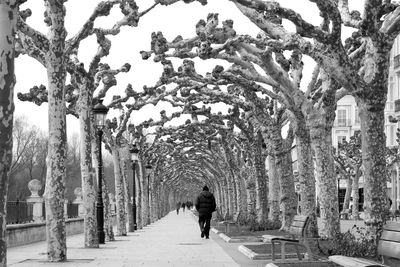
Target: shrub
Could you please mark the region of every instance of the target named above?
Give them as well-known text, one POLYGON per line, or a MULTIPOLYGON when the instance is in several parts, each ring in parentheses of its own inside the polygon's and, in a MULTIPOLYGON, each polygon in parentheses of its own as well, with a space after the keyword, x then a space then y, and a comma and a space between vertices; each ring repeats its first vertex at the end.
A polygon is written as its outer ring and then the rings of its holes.
POLYGON ((280 229, 281 225, 281 222, 279 221, 264 220, 260 222, 254 219, 250 219, 252 220, 249 220, 248 224, 250 227, 250 231, 262 231, 271 230, 280 229))
POLYGON ((377 259, 377 245, 376 234, 370 232, 363 227, 359 227, 354 224, 353 228, 344 233, 337 233, 334 238, 330 240, 330 244, 326 250, 321 251, 326 255, 341 255, 353 257, 372 258, 377 259))

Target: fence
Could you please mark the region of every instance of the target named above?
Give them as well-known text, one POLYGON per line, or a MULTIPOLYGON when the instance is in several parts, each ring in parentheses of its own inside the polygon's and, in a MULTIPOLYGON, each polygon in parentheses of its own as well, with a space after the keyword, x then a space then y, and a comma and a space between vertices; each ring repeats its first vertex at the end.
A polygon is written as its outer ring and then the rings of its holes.
MULTIPOLYGON (((7 201, 7 216, 6 220, 7 224, 17 224, 29 222, 33 221, 33 203, 29 203, 22 201, 7 201)), ((68 202, 67 207, 67 218, 75 218, 79 217, 78 210, 78 204, 68 202)), ((46 216, 45 209, 45 203, 43 203, 42 208, 43 220, 46 216)))
POLYGON ((6 220, 7 224, 17 224, 22 223, 29 222, 33 220, 33 207, 32 203, 29 203, 21 201, 8 201, 7 204, 7 215, 6 220))

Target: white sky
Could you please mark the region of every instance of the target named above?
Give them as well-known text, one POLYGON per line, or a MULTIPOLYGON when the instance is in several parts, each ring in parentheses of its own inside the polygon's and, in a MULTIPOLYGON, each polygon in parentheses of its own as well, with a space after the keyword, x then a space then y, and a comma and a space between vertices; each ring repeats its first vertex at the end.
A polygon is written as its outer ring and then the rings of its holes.
MULTIPOLYGON (((139 26, 135 28, 123 27, 121 33, 111 38, 112 46, 109 56, 101 61, 109 64, 113 68, 118 68, 128 61, 132 66, 130 72, 117 75, 118 85, 113 88, 109 97, 113 94, 122 94, 127 84, 131 83, 136 91, 141 91, 144 85, 153 85, 158 79, 162 70, 160 63, 155 63, 150 59, 146 61, 142 60, 139 51, 150 49, 150 36, 153 31, 162 31, 169 42, 178 35, 188 38, 195 36, 195 25, 201 19, 206 20, 208 13, 219 13, 219 20, 233 19, 236 32, 240 34, 249 34, 255 36, 259 31, 229 0, 208 0, 209 4, 204 7, 197 2, 189 4, 179 3, 167 7, 158 6, 139 20, 139 26)), ((32 103, 19 101, 16 96, 17 92, 27 93, 32 86, 43 84, 47 86, 46 69, 29 56, 20 56, 16 61, 16 71, 17 83, 15 89, 15 115, 25 115, 31 123, 47 131, 47 103, 39 107, 32 103)), ((69 38, 77 32, 93 11, 99 0, 70 0, 65 3, 67 8, 66 25, 69 38)), ((298 12, 306 19, 315 25, 319 25, 319 13, 314 4, 306 0, 280 0, 279 2, 284 6, 290 7, 298 12)), ((36 1, 30 0, 22 8, 30 8, 34 13, 27 21, 31 26, 45 34, 48 32, 43 20, 43 14, 44 10, 43 1, 36 1)), ((169 116, 168 106, 160 107, 146 106, 142 110, 132 113, 133 122, 138 123, 151 117, 157 119, 161 110, 166 109, 169 116)), ((97 49, 96 39, 92 37, 81 44, 79 58, 87 66, 97 49)), ((109 28, 121 17, 118 8, 114 8, 110 17, 102 17, 96 22, 96 26, 100 25, 109 28)), ((196 59, 196 68, 198 72, 203 73, 210 71, 216 65, 215 60, 204 61, 196 59)), ((69 136, 79 131, 78 120, 69 114, 67 120, 67 131, 69 136)), ((154 1, 147 0, 136 0, 141 12, 154 1)), ((306 66, 304 76, 307 77, 312 70, 312 62, 306 60, 306 66)), ((354 0, 349 2, 359 5, 364 1, 354 0)), ((180 64, 174 63, 175 68, 180 64)))

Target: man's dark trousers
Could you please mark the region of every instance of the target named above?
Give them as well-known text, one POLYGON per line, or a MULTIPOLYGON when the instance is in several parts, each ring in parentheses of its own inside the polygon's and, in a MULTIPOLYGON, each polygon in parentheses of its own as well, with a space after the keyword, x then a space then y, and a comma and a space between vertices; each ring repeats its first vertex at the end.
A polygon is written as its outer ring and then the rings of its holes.
POLYGON ((199 225, 201 230, 207 238, 208 236, 209 238, 210 227, 210 223, 212 216, 211 214, 205 214, 207 215, 202 214, 204 215, 199 215, 199 225))

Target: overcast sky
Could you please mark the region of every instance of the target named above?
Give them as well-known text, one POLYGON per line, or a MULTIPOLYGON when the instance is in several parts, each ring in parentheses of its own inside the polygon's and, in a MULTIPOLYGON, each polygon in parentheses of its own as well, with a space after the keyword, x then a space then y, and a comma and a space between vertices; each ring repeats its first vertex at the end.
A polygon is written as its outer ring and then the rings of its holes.
MULTIPOLYGON (((195 36, 195 25, 201 19, 206 19, 208 13, 219 13, 219 20, 234 19, 234 29, 240 34, 249 34, 254 36, 260 31, 247 18, 243 16, 235 6, 229 0, 208 0, 209 4, 204 7, 197 2, 190 4, 178 3, 168 7, 158 6, 142 18, 137 28, 124 27, 119 35, 111 38, 112 46, 109 56, 101 61, 109 64, 113 68, 118 68, 128 61, 132 66, 130 72, 117 75, 118 85, 113 88, 110 95, 122 94, 127 84, 131 83, 136 91, 142 91, 143 85, 153 85, 159 77, 162 70, 161 65, 150 60, 143 61, 138 51, 150 49, 150 34, 155 31, 162 31, 169 42, 178 35, 188 38, 195 36)), ((15 116, 23 115, 27 117, 31 123, 47 131, 47 103, 39 107, 31 103, 19 101, 16 96, 18 92, 26 93, 32 86, 43 84, 47 86, 47 80, 45 68, 28 56, 20 56, 16 61, 16 73, 17 81, 15 89, 15 116)), ((66 23, 69 38, 77 32, 93 11, 99 0, 69 0, 65 3, 67 8, 66 23)), ((314 4, 307 0, 280 0, 281 4, 294 9, 310 22, 319 25, 319 13, 314 4)), ((43 21, 43 14, 44 10, 43 1, 36 1, 30 0, 22 8, 30 8, 34 13, 27 21, 31 26, 47 35, 47 28, 43 21)), ((79 59, 87 66, 97 49, 97 44, 95 38, 88 38, 80 47, 79 59)), ((137 112, 132 113, 134 122, 138 123, 151 117, 157 119, 162 109, 168 109, 167 105, 159 107, 148 106, 137 112)), ((96 26, 103 26, 109 29, 121 16, 118 8, 114 8, 110 16, 101 18, 96 22, 96 26)), ((202 73, 212 70, 217 61, 213 60, 195 60, 197 70, 202 73)), ((70 115, 67 118, 67 134, 78 133, 78 120, 70 115)), ((153 1, 147 0, 136 0, 141 11, 150 6, 153 1)), ((312 62, 306 62, 305 72, 310 72, 312 68, 312 62)), ((364 1, 354 0, 350 3, 359 4, 364 1)))

